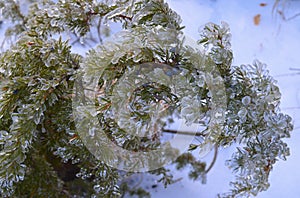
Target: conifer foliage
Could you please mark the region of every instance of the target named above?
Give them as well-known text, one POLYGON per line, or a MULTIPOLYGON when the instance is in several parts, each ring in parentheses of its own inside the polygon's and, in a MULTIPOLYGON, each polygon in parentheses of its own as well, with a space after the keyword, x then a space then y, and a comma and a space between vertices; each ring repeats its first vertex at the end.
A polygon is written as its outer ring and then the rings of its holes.
POLYGON ((281 94, 275 80, 269 75, 265 64, 255 60, 252 65, 232 66, 233 53, 230 44, 231 34, 228 26, 225 22, 220 25, 208 23, 199 34, 198 44, 205 50, 194 49, 185 42, 180 16, 162 0, 28 0, 26 4, 13 0, 0 0, 0 6, 4 19, 12 23, 6 30, 5 48, 0 55, 0 197, 120 197, 127 195, 151 196, 146 190, 128 185, 128 178, 136 174, 138 168, 147 167, 148 173, 160 176, 160 182, 167 186, 175 182, 171 172, 163 166, 168 157, 176 157, 172 161, 179 170, 189 165, 191 179, 205 182, 207 172, 213 167, 200 160, 200 156, 191 155, 190 151, 197 150, 202 154, 207 150, 215 149, 215 157, 219 148, 234 146, 237 151, 225 163, 232 170, 236 177, 229 192, 219 194, 220 197, 249 197, 269 188, 269 175, 275 163, 280 159, 285 160, 289 153, 289 149, 283 139, 289 137, 293 127, 289 116, 281 113, 279 107, 281 94), (190 142, 188 151, 181 153, 170 147, 165 147, 163 134, 167 132, 167 124, 175 117, 184 119, 187 125, 196 124, 203 126, 203 130, 194 135, 201 137, 200 143, 190 142), (141 152, 146 153, 160 148, 164 156, 154 155, 149 158, 130 159, 132 164, 123 163, 115 164, 116 156, 122 158, 127 154, 112 152, 103 142, 103 136, 117 147, 136 153, 141 152), (99 43, 97 47, 92 47, 84 56, 72 49, 77 44, 99 43), (108 23, 117 22, 122 25, 122 30, 111 38, 106 38, 109 31, 108 23), (88 145, 96 145, 102 147, 100 154, 88 145), (91 81, 96 82, 96 89, 88 90, 91 81), (89 119, 98 121, 97 126, 90 126, 89 119), (95 109, 90 111, 86 108, 86 104, 92 104, 95 109), (133 89, 129 87, 135 83, 139 85, 133 89), (152 81, 143 81, 151 76, 152 81))

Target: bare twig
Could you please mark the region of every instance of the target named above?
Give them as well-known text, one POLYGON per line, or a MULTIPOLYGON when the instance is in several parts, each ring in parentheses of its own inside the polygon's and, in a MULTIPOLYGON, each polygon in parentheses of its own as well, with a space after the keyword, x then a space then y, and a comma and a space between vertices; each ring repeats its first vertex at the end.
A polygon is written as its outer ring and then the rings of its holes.
POLYGON ((140 175, 140 179, 139 180, 132 188, 132 189, 136 189, 140 186, 143 181, 143 175, 142 174, 138 174, 140 175))
POLYGON ((121 14, 114 16, 117 17, 121 18, 125 20, 126 19, 130 21, 132 21, 133 17, 126 16, 124 15, 121 14))
POLYGON ((274 75, 275 78, 280 77, 293 76, 300 75, 300 72, 296 72, 298 73, 289 73, 277 75, 274 75))
POLYGON ((213 159, 211 163, 205 172, 206 175, 210 170, 211 170, 214 165, 216 161, 218 152, 218 148, 217 144, 215 144, 214 149, 214 155, 213 159))
POLYGON ((98 21, 97 28, 98 37, 100 44, 103 44, 103 41, 101 35, 101 28, 102 18, 100 17, 98 21))
POLYGON ((300 16, 300 13, 298 13, 293 16, 288 18, 287 21, 291 20, 299 16, 300 16))
POLYGON ((277 12, 281 17, 284 21, 289 21, 294 19, 300 16, 300 13, 298 13, 292 16, 287 18, 286 15, 285 15, 283 10, 277 10, 277 12))
POLYGON ((300 109, 300 107, 284 107, 280 109, 285 110, 289 110, 296 109, 300 109))
POLYGON ((185 135, 200 136, 205 137, 206 135, 200 132, 183 131, 181 131, 168 129, 164 129, 163 127, 162 132, 176 134, 185 135))
POLYGON ((289 68, 289 70, 296 71, 300 71, 300 68, 289 68))

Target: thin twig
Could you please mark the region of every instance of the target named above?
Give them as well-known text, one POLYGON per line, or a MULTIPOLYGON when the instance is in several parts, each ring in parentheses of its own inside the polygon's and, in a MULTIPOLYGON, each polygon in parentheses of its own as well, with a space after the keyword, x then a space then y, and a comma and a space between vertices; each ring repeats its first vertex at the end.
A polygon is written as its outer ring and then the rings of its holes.
POLYGON ((177 178, 176 180, 173 180, 173 184, 178 182, 182 180, 183 178, 184 177, 179 177, 181 178, 177 178))
POLYGON ((206 135, 200 132, 183 131, 182 131, 167 129, 162 129, 162 132, 176 134, 185 135, 200 136, 205 137, 206 135))
POLYGON ((71 43, 71 47, 72 46, 78 42, 80 41, 80 37, 77 36, 76 33, 73 32, 74 35, 76 39, 71 43))
POLYGON ((211 170, 214 165, 216 161, 218 152, 218 148, 217 144, 215 144, 214 149, 214 155, 213 159, 211 163, 205 172, 206 175, 210 170, 211 170))
POLYGON ((131 188, 134 190, 138 188, 136 187, 139 187, 143 181, 143 175, 142 174, 138 174, 140 175, 140 180, 131 188))
POLYGON ((133 17, 126 16, 124 15, 121 14, 114 16, 117 17, 121 18, 125 20, 128 19, 126 20, 132 21, 133 17))
POLYGON ((282 10, 277 10, 278 14, 281 16, 284 21, 289 21, 294 19, 299 16, 300 16, 300 13, 298 13, 288 18, 287 18, 282 10))
POLYGON ((274 75, 275 78, 280 77, 293 76, 300 75, 300 72, 296 72, 298 73, 289 73, 277 75, 274 75))
POLYGON ((280 109, 285 110, 289 110, 296 109, 300 109, 300 107, 284 107, 280 109))
POLYGON ((2 51, 4 49, 4 45, 6 41, 7 38, 5 36, 1 44, 1 47, 0 47, 2 51))
MULTIPOLYGON (((282 77, 289 76, 300 75, 300 72, 295 72, 297 73, 289 73, 276 75, 273 77, 282 77)), ((289 68, 289 70, 294 71, 300 71, 300 68, 289 68)))
POLYGON ((288 21, 293 19, 299 16, 300 16, 300 13, 295 14, 294 16, 290 17, 287 19, 286 20, 288 21))
POLYGON ((98 37, 100 44, 103 44, 103 41, 101 35, 101 30, 102 18, 100 17, 97 25, 97 29, 98 37))
POLYGON ((289 70, 294 71, 300 71, 300 68, 289 68, 289 70))

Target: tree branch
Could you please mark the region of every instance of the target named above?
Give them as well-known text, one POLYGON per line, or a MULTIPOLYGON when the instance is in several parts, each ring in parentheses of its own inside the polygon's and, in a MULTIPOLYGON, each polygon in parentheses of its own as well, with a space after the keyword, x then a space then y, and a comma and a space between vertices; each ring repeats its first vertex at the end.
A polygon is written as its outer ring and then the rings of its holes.
POLYGON ((206 135, 200 132, 183 131, 181 131, 168 129, 164 129, 163 127, 162 132, 174 134, 186 135, 199 136, 205 137, 206 135))
POLYGON ((114 16, 117 17, 121 18, 125 20, 126 19, 130 21, 132 21, 132 19, 133 17, 126 16, 121 14, 114 16))
POLYGON ((210 170, 211 170, 214 165, 216 161, 218 152, 218 148, 217 144, 215 144, 214 149, 214 155, 213 159, 211 163, 205 172, 206 175, 210 170))

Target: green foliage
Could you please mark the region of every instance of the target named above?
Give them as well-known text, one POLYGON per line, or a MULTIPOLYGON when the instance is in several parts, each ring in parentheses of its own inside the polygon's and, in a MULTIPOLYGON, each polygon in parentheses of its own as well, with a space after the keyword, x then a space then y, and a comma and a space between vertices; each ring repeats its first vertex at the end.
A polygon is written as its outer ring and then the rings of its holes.
MULTIPOLYGON (((126 177, 135 174, 129 172, 125 177, 121 171, 109 166, 94 156, 85 146, 76 129, 77 121, 73 114, 72 105, 73 98, 83 97, 84 91, 73 83, 82 71, 86 80, 95 74, 99 76, 97 98, 90 99, 95 103, 97 111, 95 116, 90 112, 82 112, 87 118, 96 117, 107 137, 117 145, 128 150, 146 152, 161 146, 163 140, 161 136, 166 125, 166 119, 175 115, 185 119, 187 124, 200 123, 205 129, 200 133, 204 140, 201 144, 190 144, 190 150, 212 148, 208 145, 215 145, 215 158, 219 147, 225 147, 238 144, 237 152, 225 163, 237 174, 230 193, 219 195, 225 197, 247 197, 265 190, 269 187, 268 177, 277 159, 285 160, 289 153, 288 145, 283 142, 283 138, 288 138, 293 127, 289 116, 279 112, 280 93, 275 80, 269 75, 265 65, 256 60, 252 65, 232 66, 233 53, 230 48, 230 30, 226 23, 219 25, 208 23, 200 35, 198 43, 204 47, 205 53, 184 44, 180 17, 162 0, 124 0, 112 1, 51 0, 31 1, 25 13, 16 1, 0 0, 0 8, 3 8, 3 16, 14 24, 7 29, 6 36, 17 36, 16 42, 0 54, 0 195, 4 197, 69 197, 73 196, 108 197, 119 197, 126 194, 144 196, 150 195, 142 189, 136 189, 126 184, 126 177), (121 104, 129 91, 128 85, 134 83, 127 77, 135 64, 141 64, 143 70, 157 78, 155 83, 147 83, 135 90, 133 95, 127 100, 131 107, 131 112, 126 111, 111 103, 121 104), (99 33, 99 46, 89 51, 85 57, 72 52, 72 41, 83 41, 95 31, 99 33), (115 36, 113 40, 102 43, 101 33, 105 31, 110 20, 120 22, 123 26, 123 31, 115 36), (147 126, 148 132, 144 137, 126 133, 126 129, 134 129, 139 134, 147 126), (225 100, 226 109, 220 108, 215 112, 210 109, 222 106, 225 100), (170 80, 171 87, 164 86, 163 80, 170 80), (75 38, 65 39, 69 33, 75 34, 75 38), (219 96, 223 88, 226 95, 219 96), (222 115, 214 118, 214 113, 222 115), (215 87, 215 94, 210 88, 215 87), (111 116, 112 111, 118 116, 111 116)), ((189 165, 191 179, 205 181, 207 172, 211 169, 215 159, 209 167, 190 153, 185 153, 174 162, 179 170, 189 165)), ((148 173, 162 176, 159 180, 165 187, 175 182, 170 171, 163 167, 148 173)), ((146 79, 147 75, 140 71, 138 80, 146 79)))

